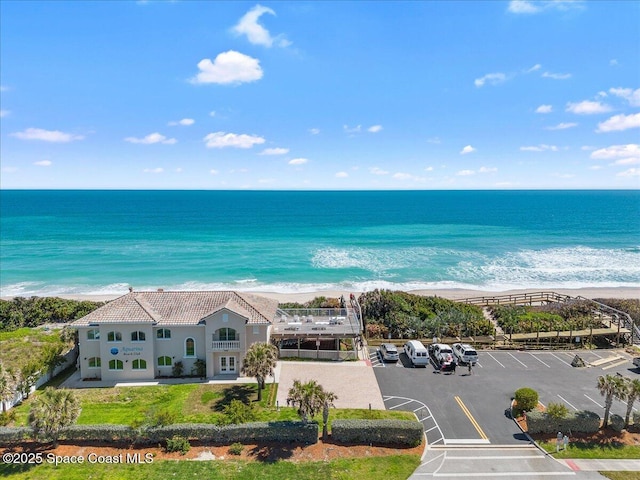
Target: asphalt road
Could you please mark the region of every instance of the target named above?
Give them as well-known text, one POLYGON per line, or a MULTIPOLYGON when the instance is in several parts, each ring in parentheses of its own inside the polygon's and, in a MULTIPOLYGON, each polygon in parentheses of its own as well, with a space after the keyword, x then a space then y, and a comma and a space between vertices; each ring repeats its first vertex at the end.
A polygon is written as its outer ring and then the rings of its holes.
MULTIPOLYGON (((528 441, 508 415, 511 399, 518 388, 531 387, 539 393, 541 403, 547 405, 552 402, 565 404, 571 410, 589 410, 604 416, 604 399, 597 390, 597 378, 602 375, 619 373, 630 378, 640 378, 640 372, 633 367, 630 356, 621 350, 591 351, 480 351, 478 364, 469 376, 465 367, 458 367, 456 374, 436 373, 432 365, 425 368, 413 368, 404 353, 397 364, 382 362, 374 347, 370 351, 375 374, 387 409, 413 410, 424 425, 428 443, 432 445, 475 444, 510 445, 523 444, 528 441), (583 368, 572 367, 571 362, 576 353, 591 366, 583 368)), ((611 412, 624 416, 626 404, 615 400, 611 412)))

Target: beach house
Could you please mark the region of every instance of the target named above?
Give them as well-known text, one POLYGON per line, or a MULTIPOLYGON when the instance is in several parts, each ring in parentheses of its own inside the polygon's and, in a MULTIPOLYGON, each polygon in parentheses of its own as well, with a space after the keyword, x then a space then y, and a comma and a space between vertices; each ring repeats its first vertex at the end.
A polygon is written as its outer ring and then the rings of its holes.
POLYGON ((79 365, 81 378, 117 381, 146 380, 173 375, 174 365, 181 361, 184 375, 196 374, 198 364, 206 364, 206 377, 222 375, 238 375, 247 349, 253 342, 270 342, 272 323, 278 307, 278 301, 263 297, 230 291, 171 292, 159 291, 133 291, 114 300, 72 323, 78 329, 79 345, 79 365))

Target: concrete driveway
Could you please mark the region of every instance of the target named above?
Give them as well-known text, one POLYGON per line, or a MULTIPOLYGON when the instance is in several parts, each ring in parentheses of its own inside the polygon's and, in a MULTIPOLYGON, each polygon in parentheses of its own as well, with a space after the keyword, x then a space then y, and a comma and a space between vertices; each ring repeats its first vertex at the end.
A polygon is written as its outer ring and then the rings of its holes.
POLYGON ((364 361, 359 361, 339 363, 333 362, 279 361, 279 371, 277 401, 280 406, 286 406, 286 400, 289 390, 293 385, 294 380, 298 379, 304 382, 315 379, 326 391, 330 391, 336 394, 338 398, 334 403, 336 408, 368 408, 384 410, 385 406, 373 368, 364 361))

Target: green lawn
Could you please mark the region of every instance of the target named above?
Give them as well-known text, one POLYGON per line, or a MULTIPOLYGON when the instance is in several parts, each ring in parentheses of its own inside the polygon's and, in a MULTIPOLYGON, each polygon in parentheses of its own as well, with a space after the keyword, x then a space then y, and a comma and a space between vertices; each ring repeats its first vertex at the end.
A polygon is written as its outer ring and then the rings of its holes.
POLYGON ((576 442, 570 443, 566 451, 562 450, 556 454, 556 446, 555 442, 538 442, 547 452, 552 453, 555 458, 564 459, 578 458, 585 459, 636 459, 640 458, 640 445, 621 445, 617 446, 613 445, 603 445, 591 443, 576 442))
POLYGON ((304 462, 296 463, 281 461, 270 463, 229 460, 221 461, 158 461, 148 464, 121 464, 111 465, 101 464, 59 465, 43 464, 30 468, 26 466, 16 466, 0 463, 0 477, 12 480, 84 480, 90 478, 94 480, 137 480, 174 478, 183 480, 189 478, 195 479, 248 480, 316 480, 320 478, 336 480, 346 480, 370 478, 383 478, 387 480, 406 480, 420 464, 420 458, 416 455, 396 455, 392 456, 355 459, 343 459, 326 462, 304 462))
POLYGON ((0 364, 6 369, 10 369, 17 371, 24 365, 30 361, 39 358, 46 345, 64 345, 67 349, 73 347, 73 343, 65 344, 61 341, 60 336, 61 330, 57 329, 45 330, 41 328, 21 328, 14 331, 8 332, 0 332, 0 364))
POLYGON ((640 480, 640 472, 624 471, 618 471, 608 472, 598 472, 607 478, 614 480, 640 480))
MULTIPOLYGON (((246 403, 253 402, 256 412, 258 421, 299 420, 296 409, 289 407, 274 407, 278 384, 267 384, 262 396, 262 402, 257 402, 257 384, 229 385, 214 385, 195 384, 166 385, 135 387, 92 388, 75 390, 83 408, 77 424, 119 424, 130 425, 143 419, 150 413, 167 412, 175 423, 217 423, 224 417, 223 408, 236 398, 246 403)), ((407 412, 359 409, 330 409, 330 419, 377 419, 381 418, 414 420, 414 416, 407 412)), ((26 401, 15 409, 15 426, 27 425, 28 412, 33 401, 40 392, 36 392, 26 401)))

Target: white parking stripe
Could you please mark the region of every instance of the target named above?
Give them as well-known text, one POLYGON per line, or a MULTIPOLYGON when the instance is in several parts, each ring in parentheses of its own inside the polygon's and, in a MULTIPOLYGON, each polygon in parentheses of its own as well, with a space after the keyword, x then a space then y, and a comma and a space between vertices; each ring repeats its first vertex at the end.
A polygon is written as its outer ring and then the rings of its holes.
POLYGON ((494 359, 498 364, 504 368, 506 368, 503 364, 496 359, 491 353, 487 353, 490 357, 494 359))
POLYGON ((389 410, 395 409, 405 405, 415 400, 409 400, 407 401, 389 408, 389 410))
POLYGON ((567 404, 575 410, 578 411, 578 409, 573 405, 561 396, 562 395, 557 394, 558 397, 567 404))
POLYGON ((601 408, 604 408, 604 406, 600 404, 590 397, 588 395, 584 394, 584 396, 590 400, 601 408))
POLYGON ((527 476, 532 477, 558 475, 575 475, 575 471, 560 471, 556 472, 536 472, 532 474, 532 472, 501 472, 455 473, 440 473, 426 474, 414 473, 414 475, 432 475, 435 477, 504 477, 527 476))
POLYGON ((522 365, 526 368, 527 368, 527 365, 522 362, 516 358, 513 354, 509 353, 507 354, 511 356, 511 357, 522 365))
POLYGON ((549 365, 543 361, 535 355, 531 353, 529 353, 530 355, 544 365, 549 368, 551 368, 550 365, 549 365))
POLYGON ((571 366, 571 364, 563 360, 559 357, 553 353, 551 353, 551 355, 563 363, 568 366, 571 366))

